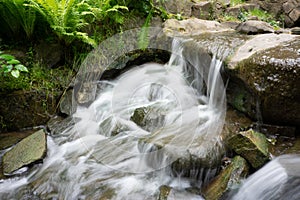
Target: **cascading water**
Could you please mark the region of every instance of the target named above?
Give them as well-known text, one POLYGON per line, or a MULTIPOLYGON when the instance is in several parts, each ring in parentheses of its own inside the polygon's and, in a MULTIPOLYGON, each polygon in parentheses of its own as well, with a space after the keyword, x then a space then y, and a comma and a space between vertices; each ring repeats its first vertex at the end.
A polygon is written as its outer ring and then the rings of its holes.
MULTIPOLYGON (((48 149, 47 156, 41 165, 34 168, 25 175, 0 182, 0 195, 2 199, 24 199, 28 198, 55 199, 97 199, 101 198, 114 199, 157 199, 160 186, 167 185, 181 191, 190 187, 200 186, 214 176, 217 170, 223 151, 220 134, 224 122, 225 112, 225 91, 219 71, 222 63, 214 57, 209 65, 201 64, 201 57, 186 62, 182 55, 184 50, 183 42, 175 40, 170 61, 165 65, 150 63, 133 68, 112 81, 97 81, 100 90, 94 102, 88 107, 78 107, 73 117, 75 123, 56 135, 48 136, 47 141, 48 149), (130 119, 137 108, 146 108, 152 110, 146 116, 157 118, 155 122, 147 124, 143 129, 130 119)), ((203 199, 200 195, 182 193, 186 197, 192 199, 203 199)), ((193 56, 187 50, 184 56, 193 56)))
POLYGON ((229 199, 238 200, 242 199, 245 200, 294 200, 299 199, 300 195, 300 157, 296 155, 284 155, 274 159, 262 168, 249 177, 242 185, 238 192, 229 199))

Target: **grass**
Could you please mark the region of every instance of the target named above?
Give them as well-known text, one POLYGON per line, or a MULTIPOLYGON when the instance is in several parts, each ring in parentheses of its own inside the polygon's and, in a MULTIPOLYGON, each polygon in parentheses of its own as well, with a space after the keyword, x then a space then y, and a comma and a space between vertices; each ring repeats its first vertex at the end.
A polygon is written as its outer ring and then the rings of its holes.
POLYGON ((246 1, 244 0, 230 0, 230 6, 235 6, 241 4, 242 4, 246 1))

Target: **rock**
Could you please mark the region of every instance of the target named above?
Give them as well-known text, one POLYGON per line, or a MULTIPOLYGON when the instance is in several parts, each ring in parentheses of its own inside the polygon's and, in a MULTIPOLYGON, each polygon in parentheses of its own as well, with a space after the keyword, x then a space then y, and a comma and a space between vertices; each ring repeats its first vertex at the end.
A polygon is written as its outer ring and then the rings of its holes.
POLYGON ((224 123, 222 134, 221 134, 223 139, 226 140, 226 139, 231 137, 241 131, 246 130, 253 126, 253 122, 247 117, 242 113, 230 107, 227 108, 227 109, 225 121, 225 125, 224 123))
POLYGON ((170 192, 172 189, 171 187, 164 185, 163 185, 159 187, 159 193, 158 200, 167 200, 168 198, 168 196, 170 192))
POLYGON ((163 30, 166 35, 171 36, 194 36, 208 32, 216 32, 227 31, 232 30, 226 27, 221 25, 219 22, 214 21, 204 20, 195 18, 191 18, 189 19, 180 21, 178 20, 172 19, 166 20, 166 21, 163 26, 165 26, 163 30))
POLYGON ((276 20, 281 21, 283 17, 284 19, 284 26, 287 27, 293 27, 299 25, 299 13, 300 1, 298 0, 280 0, 274 1, 256 0, 252 0, 253 3, 259 5, 261 8, 274 16, 276 20))
POLYGON ((46 122, 50 119, 50 115, 54 114, 56 111, 56 101, 61 93, 57 91, 53 91, 53 93, 46 93, 42 91, 14 91, 16 92, 0 94, 0 119, 1 123, 0 128, 0 132, 5 132, 19 130, 25 128, 33 127, 46 124, 46 122))
POLYGON ((144 107, 135 109, 133 114, 130 119, 138 125, 148 131, 151 132, 155 131, 160 128, 164 125, 164 120, 165 114, 164 116, 164 111, 160 110, 159 107, 155 108, 154 106, 147 106, 149 107, 144 107))
POLYGON ((72 106, 73 90, 67 90, 62 96, 59 103, 60 112, 69 116, 71 116, 75 111, 72 106))
POLYGON ((15 144, 22 140, 24 138, 30 135, 34 132, 33 130, 29 130, 27 131, 17 132, 1 133, 0 136, 0 150, 3 150, 10 147, 15 144))
POLYGON ((300 27, 295 27, 291 29, 291 34, 298 35, 300 35, 300 27))
POLYGON ((158 200, 166 200, 183 199, 202 199, 202 197, 198 194, 194 194, 196 193, 192 191, 192 192, 187 189, 188 190, 179 190, 165 185, 161 185, 159 189, 159 193, 158 200))
POLYGON ((50 43, 50 44, 44 41, 41 42, 41 43, 35 46, 35 53, 36 51, 35 59, 42 62, 42 63, 50 68, 58 67, 56 66, 62 61, 64 53, 63 47, 60 44, 56 43, 50 43))
POLYGON ((265 22, 261 21, 253 20, 249 20, 245 22, 242 22, 236 29, 238 32, 248 34, 257 34, 266 33, 270 33, 274 32, 274 31, 273 27, 269 24, 265 22))
POLYGON ((46 154, 47 147, 46 146, 46 136, 43 130, 40 130, 29 136, 25 138, 10 150, 3 155, 3 170, 4 174, 10 174, 14 172, 16 170, 40 160, 43 159, 46 154))
POLYGON ((212 11, 213 13, 212 3, 208 1, 204 1, 193 5, 191 9, 191 14, 192 16, 200 19, 204 19, 207 20, 212 18, 212 11))
POLYGON ((233 16, 237 18, 240 14, 242 12, 251 10, 256 9, 257 9, 260 7, 256 4, 240 4, 232 7, 228 7, 225 12, 229 15, 233 16))
POLYGON ((235 151, 238 155, 240 155, 244 158, 250 163, 252 167, 256 168, 260 168, 261 167, 267 162, 270 160, 270 156, 268 150, 268 146, 266 137, 262 134, 250 129, 250 130, 238 133, 227 140, 227 143, 228 147, 235 151))
POLYGON ((235 187, 248 175, 249 171, 249 167, 247 161, 243 158, 239 156, 235 156, 227 167, 221 171, 219 175, 212 180, 202 191, 204 196, 206 200, 216 200, 221 199, 222 196, 231 189, 235 187))
POLYGON ((292 19, 295 24, 298 24, 296 23, 300 22, 300 7, 296 8, 295 8, 289 13, 289 17, 292 19))
POLYGON ((131 129, 128 124, 125 124, 118 120, 118 119, 112 117, 104 120, 99 126, 99 130, 100 134, 108 137, 117 135, 122 132, 131 130, 131 129))
POLYGON ((194 3, 200 1, 198 0, 173 0, 171 1, 153 1, 155 2, 154 4, 158 6, 162 6, 168 13, 176 14, 180 13, 181 15, 189 17, 190 15, 191 17, 191 8, 194 3))
POLYGON ((78 121, 78 119, 74 118, 70 116, 66 118, 65 118, 58 116, 53 116, 47 123, 47 128, 51 135, 56 135, 61 133, 69 127, 73 126, 75 124, 76 120, 78 121))
POLYGON ((289 126, 297 126, 300 122, 300 103, 299 99, 300 87, 291 87, 300 85, 299 72, 300 60, 298 50, 300 46, 299 36, 284 34, 277 35, 273 34, 264 34, 253 38, 238 48, 237 52, 232 56, 227 69, 229 74, 233 76, 232 80, 236 85, 229 83, 229 88, 236 93, 231 93, 231 98, 227 101, 237 109, 245 113, 252 118, 257 120, 261 120, 265 123, 289 126))

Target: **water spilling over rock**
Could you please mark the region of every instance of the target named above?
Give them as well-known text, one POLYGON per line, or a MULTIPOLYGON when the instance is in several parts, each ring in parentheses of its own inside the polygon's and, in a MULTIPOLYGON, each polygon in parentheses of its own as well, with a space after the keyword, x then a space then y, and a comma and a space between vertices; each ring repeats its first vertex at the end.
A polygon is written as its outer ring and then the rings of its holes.
MULTIPOLYGON (((91 94, 86 97, 95 100, 89 104, 83 104, 78 106, 73 116, 74 123, 67 122, 68 126, 59 133, 48 137, 47 143, 48 149, 47 155, 40 168, 34 168, 25 175, 0 182, 0 194, 3 199, 22 198, 28 196, 46 199, 93 199, 97 198, 126 199, 158 199, 160 186, 165 185, 172 188, 182 196, 186 194, 184 189, 192 187, 200 187, 215 176, 220 166, 224 149, 220 135, 223 126, 225 115, 225 89, 219 72, 222 63, 208 54, 202 53, 195 54, 192 49, 186 49, 184 41, 175 40, 170 61, 165 65, 150 63, 138 66, 124 73, 112 81, 99 80, 95 83, 92 79, 83 80, 83 85, 87 84, 91 94), (152 115, 163 115, 150 122, 146 128, 132 119, 135 110, 140 108, 154 108, 152 115)), ((203 199, 199 194, 191 195, 192 199, 203 199)))

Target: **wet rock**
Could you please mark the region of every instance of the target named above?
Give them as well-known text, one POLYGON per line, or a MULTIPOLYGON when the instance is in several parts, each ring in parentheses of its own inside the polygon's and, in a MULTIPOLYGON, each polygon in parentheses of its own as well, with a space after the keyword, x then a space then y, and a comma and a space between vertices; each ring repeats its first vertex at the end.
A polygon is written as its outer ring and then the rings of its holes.
POLYGON ((10 150, 3 155, 3 170, 4 174, 10 174, 16 170, 40 160, 44 158, 47 149, 46 144, 46 136, 43 130, 40 130, 29 136, 25 138, 10 150))
POLYGON ((298 35, 300 35, 300 27, 295 27, 291 29, 291 34, 298 35))
POLYGON ((191 9, 191 15, 195 17, 200 19, 204 19, 206 20, 211 19, 212 11, 213 7, 212 9, 212 3, 208 1, 204 1, 193 5, 191 9))
POLYGON ((100 134, 108 137, 117 135, 122 132, 131 130, 130 128, 127 124, 123 123, 117 119, 116 119, 112 117, 104 120, 99 126, 99 130, 100 134))
POLYGON ((238 111, 233 109, 232 107, 228 107, 227 109, 225 121, 225 125, 224 123, 222 134, 221 134, 223 139, 226 140, 226 139, 231 137, 241 131, 246 130, 253 126, 253 122, 247 117, 242 113, 238 111))
POLYGON ((154 169, 160 169, 163 167, 169 167, 170 171, 173 176, 187 177, 191 177, 201 181, 201 183, 205 184, 215 176, 218 171, 221 164, 221 159, 224 154, 224 149, 222 144, 217 138, 213 138, 197 137, 199 138, 194 137, 190 144, 187 145, 185 142, 191 140, 191 138, 183 138, 177 141, 176 135, 165 135, 160 131, 155 132, 152 138, 142 139, 139 140, 139 150, 147 155, 146 164, 154 169), (182 142, 184 146, 180 146, 182 142))
POLYGON ((158 200, 167 200, 168 198, 168 196, 170 192, 172 189, 171 187, 164 185, 162 185, 161 187, 160 185, 159 192, 158 200))
POLYGON ((67 90, 62 96, 59 103, 60 112, 69 116, 73 114, 75 112, 72 106, 73 90, 67 90))
POLYGON ((48 121, 46 126, 48 131, 49 131, 51 135, 55 135, 63 133, 63 131, 70 127, 71 127, 75 124, 76 120, 77 119, 70 116, 66 118, 65 118, 58 116, 54 116, 48 121))
POLYGON ((265 123, 280 125, 284 125, 297 126, 300 122, 300 91, 300 87, 292 87, 300 85, 299 72, 300 60, 298 50, 300 46, 299 36, 287 34, 265 34, 256 36, 249 40, 243 45, 239 47, 237 51, 231 58, 227 67, 227 72, 232 77, 228 87, 232 91, 228 100, 235 108, 249 115, 252 119, 261 120, 265 123))
POLYGON ((33 133, 35 131, 31 130, 27 130, 29 131, 16 132, 2 133, 0 135, 0 150, 4 150, 4 149, 8 148, 17 143, 26 137, 27 137, 33 133))
POLYGON ((156 130, 162 127, 164 123, 164 118, 165 116, 163 110, 162 111, 159 107, 149 106, 148 107, 144 107, 135 109, 133 114, 130 119, 138 125, 146 130, 151 132, 156 130))
POLYGON ((231 163, 225 168, 221 171, 219 175, 210 182, 202 191, 206 200, 217 200, 221 198, 226 192, 240 184, 241 180, 247 176, 249 171, 249 167, 247 161, 243 158, 239 156, 235 156, 231 161, 231 163))
POLYGON ((202 197, 198 194, 192 191, 192 192, 187 189, 188 190, 180 190, 164 185, 159 188, 159 193, 158 200, 166 200, 183 199, 202 199, 202 197))
POLYGON ((262 166, 271 159, 268 150, 268 145, 266 137, 262 134, 250 129, 250 130, 238 133, 227 140, 227 143, 228 147, 235 151, 238 155, 240 155, 244 158, 250 163, 252 167, 256 168, 260 168, 262 166))
POLYGON ((255 34, 269 33, 273 33, 274 31, 273 27, 269 24, 265 22, 261 21, 253 20, 249 20, 245 22, 243 22, 238 26, 237 26, 236 30, 241 33, 250 34, 250 35, 255 34))

